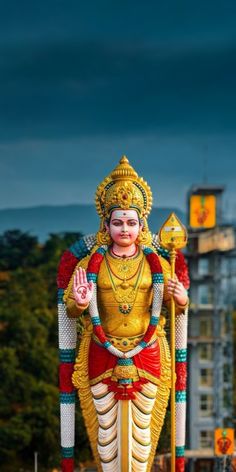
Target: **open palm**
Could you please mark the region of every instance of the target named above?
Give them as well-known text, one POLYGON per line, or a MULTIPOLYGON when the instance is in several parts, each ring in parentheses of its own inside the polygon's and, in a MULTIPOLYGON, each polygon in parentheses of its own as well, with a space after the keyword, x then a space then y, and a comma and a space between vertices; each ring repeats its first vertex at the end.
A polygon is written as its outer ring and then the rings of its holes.
POLYGON ((94 288, 93 282, 92 281, 88 282, 87 279, 86 272, 83 268, 79 267, 78 270, 76 270, 73 281, 73 292, 76 303, 82 305, 87 305, 90 301, 92 297, 94 288))

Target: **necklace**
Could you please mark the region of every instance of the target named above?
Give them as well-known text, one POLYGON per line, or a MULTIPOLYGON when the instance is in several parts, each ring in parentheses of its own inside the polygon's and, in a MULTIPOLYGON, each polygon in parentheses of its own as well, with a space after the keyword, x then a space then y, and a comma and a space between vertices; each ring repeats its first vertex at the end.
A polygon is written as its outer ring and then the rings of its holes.
MULTIPOLYGON (((113 290, 114 296, 117 302, 121 313, 126 315, 130 313, 133 307, 137 294, 138 289, 140 284, 144 266, 144 254, 139 262, 138 260, 138 265, 134 273, 131 273, 130 277, 127 278, 126 274, 128 270, 128 265, 133 262, 130 260, 126 261, 126 265, 122 277, 115 273, 110 265, 106 253, 104 258, 106 266, 111 283, 113 290), (137 278, 133 287, 127 282, 134 278, 137 274, 137 278), (123 282, 118 286, 116 284, 112 275, 113 275, 120 280, 123 282)), ((137 266, 137 260, 136 263, 137 266)), ((121 270, 122 273, 122 267, 121 270)))
POLYGON ((119 258, 121 257, 125 259, 127 259, 131 257, 133 257, 137 254, 138 250, 138 248, 136 245, 134 253, 128 256, 125 255, 121 256, 115 253, 113 249, 114 248, 111 248, 111 252, 115 257, 119 257, 119 258))
MULTIPOLYGON (((140 253, 137 257, 124 259, 122 257, 116 258, 114 258, 107 253, 106 252, 105 258, 106 264, 109 271, 110 272, 118 279, 123 281, 123 283, 128 281, 132 279, 138 272, 143 259, 143 254, 140 253), (114 269, 115 266, 116 272, 114 269)), ((129 284, 127 284, 122 288, 128 288, 129 284)))
POLYGON ((144 349, 148 346, 151 339, 154 334, 159 321, 162 303, 164 286, 163 285, 163 277, 162 268, 158 256, 151 248, 144 246, 142 249, 149 263, 152 275, 153 289, 153 296, 152 311, 148 328, 142 339, 136 347, 125 353, 118 349, 109 342, 102 327, 97 302, 97 279, 100 267, 107 250, 107 246, 104 245, 99 247, 92 255, 89 261, 87 271, 87 279, 94 282, 94 289, 92 298, 89 305, 89 311, 94 333, 96 335, 103 347, 116 357, 129 359, 140 353, 144 349))

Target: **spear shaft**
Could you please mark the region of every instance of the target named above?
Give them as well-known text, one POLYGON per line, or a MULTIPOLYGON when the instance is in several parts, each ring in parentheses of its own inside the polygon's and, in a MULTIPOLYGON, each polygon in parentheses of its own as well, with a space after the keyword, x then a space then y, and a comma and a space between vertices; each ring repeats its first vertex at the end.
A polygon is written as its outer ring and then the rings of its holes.
MULTIPOLYGON (((170 325, 171 329, 171 472, 175 472, 175 459, 176 437, 176 421, 175 392, 176 373, 175 372, 175 303, 173 295, 171 297, 171 321, 170 325)), ((175 278, 175 270, 176 252, 174 248, 170 252, 171 274, 171 278, 175 278)))

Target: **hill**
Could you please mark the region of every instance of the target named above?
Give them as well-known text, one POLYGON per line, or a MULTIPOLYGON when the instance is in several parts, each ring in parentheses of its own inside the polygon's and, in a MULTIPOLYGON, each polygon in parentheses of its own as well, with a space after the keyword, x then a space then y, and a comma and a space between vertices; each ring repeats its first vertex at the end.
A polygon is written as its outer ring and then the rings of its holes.
MULTIPOLYGON (((77 232, 81 232, 87 234, 96 232, 99 226, 99 220, 94 205, 88 205, 73 204, 64 206, 41 206, 25 208, 9 209, 0 210, 0 234, 7 230, 16 229, 29 233, 38 237, 41 242, 44 242, 50 233, 77 232)), ((186 223, 186 214, 180 210, 173 208, 153 208, 149 220, 150 229, 155 232, 159 229, 171 211, 174 211, 184 224, 186 223)))

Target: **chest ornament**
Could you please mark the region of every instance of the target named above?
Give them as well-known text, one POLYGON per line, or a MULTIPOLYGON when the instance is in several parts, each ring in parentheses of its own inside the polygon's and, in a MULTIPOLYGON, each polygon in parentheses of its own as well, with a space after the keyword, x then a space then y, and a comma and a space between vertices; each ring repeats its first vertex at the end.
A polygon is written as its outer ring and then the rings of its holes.
MULTIPOLYGON (((142 252, 149 264, 152 273, 153 293, 153 299, 152 310, 149 325, 146 332, 137 346, 127 352, 124 352, 112 345, 105 334, 101 323, 97 301, 97 279, 100 267, 108 249, 105 245, 99 247, 91 257, 87 269, 87 277, 88 281, 93 281, 94 285, 94 290, 92 298, 89 305, 89 311, 94 333, 97 337, 105 349, 118 358, 132 358, 148 346, 151 339, 155 332, 159 321, 162 304, 164 283, 163 285, 163 277, 162 268, 158 256, 151 248, 144 246, 142 248, 142 252)), ((137 278, 141 269, 141 265, 137 272, 137 278)))
POLYGON ((109 257, 108 258, 106 253, 104 258, 106 267, 113 291, 115 299, 118 305, 120 313, 125 314, 129 314, 133 307, 142 278, 145 257, 143 253, 137 258, 133 259, 117 259, 109 257), (121 281, 121 283, 117 283, 117 280, 121 281))

